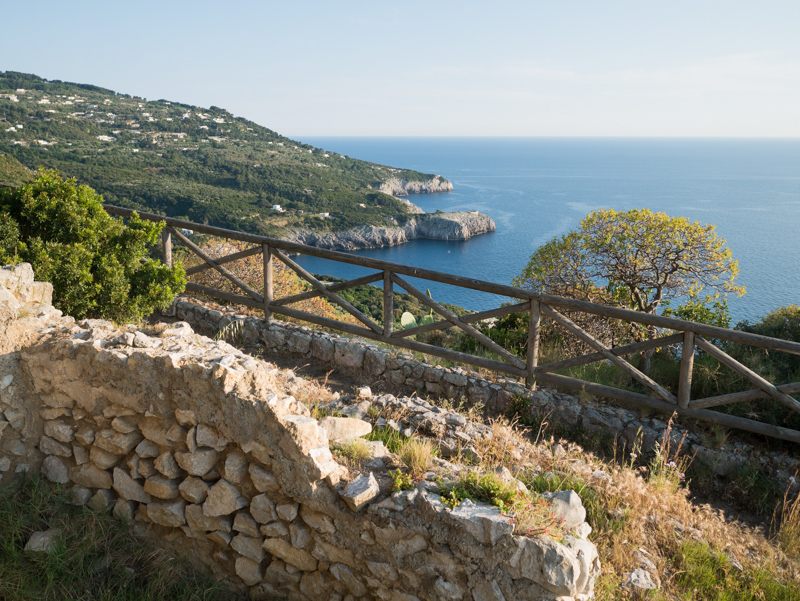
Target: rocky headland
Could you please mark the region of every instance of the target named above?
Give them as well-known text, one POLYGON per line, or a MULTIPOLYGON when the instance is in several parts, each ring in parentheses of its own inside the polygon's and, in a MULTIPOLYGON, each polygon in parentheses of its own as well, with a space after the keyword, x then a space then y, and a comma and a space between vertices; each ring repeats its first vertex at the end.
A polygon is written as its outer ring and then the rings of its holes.
POLYGON ((453 184, 442 176, 436 175, 432 179, 425 181, 408 181, 398 178, 392 178, 380 184, 378 191, 395 196, 405 196, 411 193, 429 193, 448 192, 453 190, 453 184))
POLYGON ((340 232, 316 232, 304 230, 289 233, 284 239, 323 248, 338 250, 352 250, 399 245, 415 239, 456 240, 466 240, 476 235, 495 231, 496 227, 494 221, 488 216, 475 211, 463 211, 459 212, 422 214, 413 216, 404 225, 390 226, 365 225, 340 232))

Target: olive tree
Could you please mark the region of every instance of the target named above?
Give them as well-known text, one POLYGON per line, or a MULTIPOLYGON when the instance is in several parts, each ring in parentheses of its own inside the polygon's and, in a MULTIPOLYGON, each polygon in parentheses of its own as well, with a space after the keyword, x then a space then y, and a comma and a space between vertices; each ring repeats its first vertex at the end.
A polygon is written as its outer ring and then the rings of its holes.
MULTIPOLYGON (((515 285, 550 294, 633 309, 653 315, 663 306, 665 313, 708 321, 727 313, 724 298, 728 293, 743 294, 745 288, 735 285, 738 266, 724 240, 716 235, 715 226, 642 209, 629 211, 599 210, 588 214, 576 229, 545 244, 536 250, 519 276, 513 280, 515 285), (678 308, 669 307, 671 302, 684 303, 678 308)), ((580 321, 611 344, 653 335, 654 331, 584 316, 580 321)))
POLYGON ((185 279, 182 267, 169 268, 146 256, 149 249, 157 240, 163 224, 143 221, 135 214, 125 223, 108 215, 102 207, 102 197, 89 187, 77 185, 74 179, 64 179, 55 171, 41 171, 35 180, 18 188, 0 190, 0 264, 21 261, 31 262, 37 279, 52 282, 54 289, 54 306, 75 318, 100 317, 120 321, 138 319, 155 309, 169 304, 177 293, 183 290, 185 279))

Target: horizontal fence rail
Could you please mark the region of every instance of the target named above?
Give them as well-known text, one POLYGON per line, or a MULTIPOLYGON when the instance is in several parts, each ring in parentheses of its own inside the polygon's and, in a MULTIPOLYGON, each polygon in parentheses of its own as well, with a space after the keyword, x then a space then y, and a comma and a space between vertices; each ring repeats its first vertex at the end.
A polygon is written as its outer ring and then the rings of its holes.
MULTIPOLYGON (((662 316, 551 295, 500 284, 232 230, 136 211, 141 219, 166 223, 162 235, 164 263, 172 264, 172 237, 204 262, 185 271, 189 277, 213 269, 243 293, 237 294, 190 282, 186 290, 263 311, 268 322, 278 314, 399 347, 525 379, 531 389, 538 382, 576 389, 646 407, 800 443, 800 431, 714 411, 708 408, 739 402, 771 398, 800 414, 800 403, 790 394, 800 392, 800 381, 776 386, 707 340, 711 338, 800 356, 800 343, 662 316), (495 309, 458 316, 405 279, 411 277, 499 295, 517 301, 495 309), (696 353, 706 353, 750 383, 754 389, 693 400, 690 394, 696 353), (666 335, 621 346, 608 346, 564 313, 593 315, 665 331, 666 335), (680 347, 680 372, 677 393, 671 392, 623 357, 671 346, 680 347), (527 354, 525 362, 471 324, 516 313, 528 314, 527 354), (539 366, 542 319, 546 318, 594 351, 539 366), (324 284, 291 258, 291 254, 306 255, 376 270, 373 274, 335 284, 324 284), (645 394, 587 381, 554 372, 599 362, 608 361, 650 393, 645 394), (394 331, 394 291, 400 288, 435 313, 439 321, 394 331), (477 341, 497 359, 444 348, 412 339, 416 335, 454 328, 477 341), (341 291, 376 282, 383 284, 383 325, 379 324, 339 295, 341 291), (212 257, 188 238, 185 230, 256 245, 223 257, 212 257), (273 266, 276 259, 310 285, 312 290, 274 299, 273 266), (257 291, 223 266, 235 261, 261 254, 263 262, 263 290, 257 291), (315 298, 323 298, 353 317, 355 324, 313 314, 288 305, 315 298)), ((107 213, 129 218, 135 211, 104 204, 107 213)))

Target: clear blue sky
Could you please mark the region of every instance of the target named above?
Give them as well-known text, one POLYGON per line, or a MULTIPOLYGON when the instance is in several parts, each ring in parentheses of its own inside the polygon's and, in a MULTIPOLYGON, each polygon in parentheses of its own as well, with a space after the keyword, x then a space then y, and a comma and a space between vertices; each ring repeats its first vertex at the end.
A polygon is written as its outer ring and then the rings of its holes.
POLYGON ((161 98, 203 106, 218 105, 291 137, 318 135, 548 136, 800 136, 800 1, 674 0, 667 2, 599 0, 461 1, 218 1, 64 2, 4 2, 0 55, 0 69, 33 73, 51 79, 90 83, 152 99, 161 98))

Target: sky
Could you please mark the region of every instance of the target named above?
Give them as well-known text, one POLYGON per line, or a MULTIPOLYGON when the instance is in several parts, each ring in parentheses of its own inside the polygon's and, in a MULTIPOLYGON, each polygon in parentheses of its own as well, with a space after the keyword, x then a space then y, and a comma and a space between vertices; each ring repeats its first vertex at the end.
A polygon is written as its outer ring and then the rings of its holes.
POLYGON ((678 0, 657 3, 638 0, 418 1, 203 1, 140 0, 135 3, 39 0, 35 2, 5 2, 0 50, 0 71, 22 71, 51 79, 94 84, 123 93, 202 106, 218 106, 293 138, 308 136, 551 136, 800 137, 800 1, 678 0))

